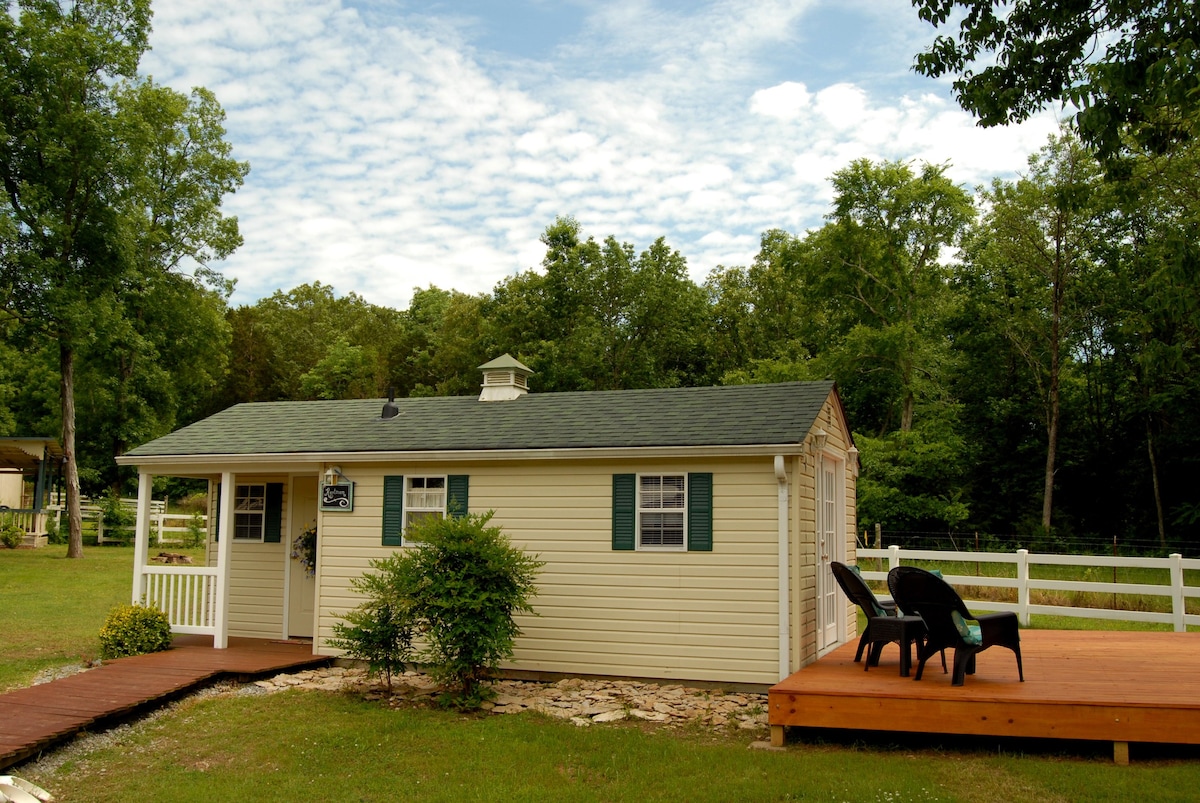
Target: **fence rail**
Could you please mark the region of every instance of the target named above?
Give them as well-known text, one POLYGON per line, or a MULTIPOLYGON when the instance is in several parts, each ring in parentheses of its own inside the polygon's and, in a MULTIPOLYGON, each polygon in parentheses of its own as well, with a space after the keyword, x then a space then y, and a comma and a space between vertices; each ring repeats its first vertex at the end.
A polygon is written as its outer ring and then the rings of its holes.
MULTIPOLYGON (((1168 624, 1176 631, 1185 631, 1188 626, 1200 626, 1200 614, 1187 613, 1187 599, 1200 599, 1200 586, 1187 586, 1185 572, 1200 572, 1200 559, 1186 559, 1177 553, 1165 558, 1042 554, 1020 549, 1013 553, 975 552, 905 549, 894 545, 884 549, 859 548, 856 553, 860 563, 864 559, 886 560, 888 571, 903 563, 915 562, 940 564, 959 563, 1012 565, 1014 577, 945 574, 944 579, 952 585, 987 588, 1015 589, 1017 602, 971 599, 971 607, 986 610, 1016 611, 1023 625, 1029 626, 1031 614, 1038 614, 1168 624), (1031 602, 1031 591, 1091 592, 1104 594, 1164 597, 1170 601, 1170 612, 1125 610, 1110 608, 1043 604, 1031 602), (1069 566, 1086 568, 1133 568, 1165 570, 1170 578, 1167 584, 1044 579, 1030 577, 1030 569, 1035 566, 1069 566)), ((865 579, 886 582, 887 571, 871 571, 868 566, 859 565, 865 579)))
MULTIPOLYGON (((40 536, 48 532, 48 523, 53 520, 55 532, 65 533, 63 520, 66 506, 56 504, 48 506, 40 511, 28 509, 0 509, 0 525, 15 524, 31 535, 40 536)), ((193 514, 166 512, 166 502, 162 500, 151 500, 151 535, 161 544, 184 544, 192 529, 193 514)), ((86 531, 94 532, 98 543, 132 541, 133 525, 119 529, 128 531, 124 537, 115 537, 111 534, 114 528, 104 524, 104 512, 101 506, 85 499, 81 504, 82 523, 86 531)), ((136 515, 137 499, 121 499, 121 507, 136 515)), ((203 531, 207 526, 207 516, 199 513, 198 524, 203 531)))
POLYGON ((144 604, 155 606, 167 613, 173 633, 214 635, 216 631, 216 604, 217 568, 210 567, 154 566, 146 565, 142 570, 144 577, 144 604))

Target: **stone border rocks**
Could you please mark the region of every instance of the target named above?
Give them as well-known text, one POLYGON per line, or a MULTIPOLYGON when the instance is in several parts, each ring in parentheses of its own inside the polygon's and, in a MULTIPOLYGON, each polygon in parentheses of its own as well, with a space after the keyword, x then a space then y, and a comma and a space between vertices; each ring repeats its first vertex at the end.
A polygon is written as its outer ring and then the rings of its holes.
MULTIPOLYGON (((496 715, 535 711, 585 727, 625 720, 655 723, 667 728, 694 724, 722 730, 735 729, 760 732, 768 728, 767 695, 622 680, 567 678, 554 683, 500 679, 492 682, 495 698, 483 704, 483 710, 496 715)), ((290 689, 359 692, 367 699, 385 701, 392 707, 431 701, 438 693, 436 685, 424 673, 408 672, 394 678, 391 691, 367 677, 363 669, 334 666, 275 676, 269 679, 256 681, 254 685, 268 693, 290 689)))

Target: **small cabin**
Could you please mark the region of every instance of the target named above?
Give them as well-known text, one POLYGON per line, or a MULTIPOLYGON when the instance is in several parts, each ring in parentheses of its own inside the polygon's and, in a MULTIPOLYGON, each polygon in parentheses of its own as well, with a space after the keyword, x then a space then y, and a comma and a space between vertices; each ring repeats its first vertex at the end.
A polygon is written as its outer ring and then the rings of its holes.
POLYGON ((829 562, 853 557, 858 454, 833 382, 557 393, 529 392, 530 369, 508 354, 483 365, 480 396, 240 404, 133 450, 118 460, 140 471, 139 516, 133 599, 145 598, 168 610, 177 633, 211 633, 218 648, 230 637, 311 639, 314 653, 330 656, 334 623, 361 601, 350 585, 377 558, 415 547, 406 537, 407 526, 421 517, 489 512, 515 545, 545 560, 533 604, 539 615, 524 617, 510 669, 530 673, 614 676, 768 686, 852 637, 856 623, 829 570, 829 562), (155 566, 147 561, 150 486, 160 474, 208 480, 211 529, 205 567, 155 566), (306 533, 316 537, 315 566, 306 566, 295 547, 306 533))

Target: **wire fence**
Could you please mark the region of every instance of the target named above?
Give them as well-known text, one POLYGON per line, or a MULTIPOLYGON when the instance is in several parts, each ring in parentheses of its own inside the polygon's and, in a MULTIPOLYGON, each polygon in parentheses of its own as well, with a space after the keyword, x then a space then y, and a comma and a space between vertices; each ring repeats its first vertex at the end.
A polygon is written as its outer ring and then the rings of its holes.
POLYGON ((1156 539, 1140 539, 1125 537, 1077 536, 1067 537, 1010 533, 990 533, 982 531, 928 531, 894 530, 878 526, 873 529, 862 529, 856 534, 859 547, 876 549, 896 545, 906 549, 914 549, 965 552, 1006 552, 1024 549, 1045 554, 1066 554, 1165 557, 1174 552, 1189 557, 1200 557, 1200 544, 1169 541, 1165 545, 1156 539))

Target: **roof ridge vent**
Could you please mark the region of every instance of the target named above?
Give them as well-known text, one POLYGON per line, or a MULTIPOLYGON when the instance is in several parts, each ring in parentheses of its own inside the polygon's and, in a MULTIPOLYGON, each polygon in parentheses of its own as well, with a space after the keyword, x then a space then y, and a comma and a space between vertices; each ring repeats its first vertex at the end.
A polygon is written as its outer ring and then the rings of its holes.
POLYGON ((480 366, 479 370, 483 371, 483 383, 479 401, 508 401, 516 399, 528 393, 528 377, 535 372, 505 352, 504 355, 480 366))

